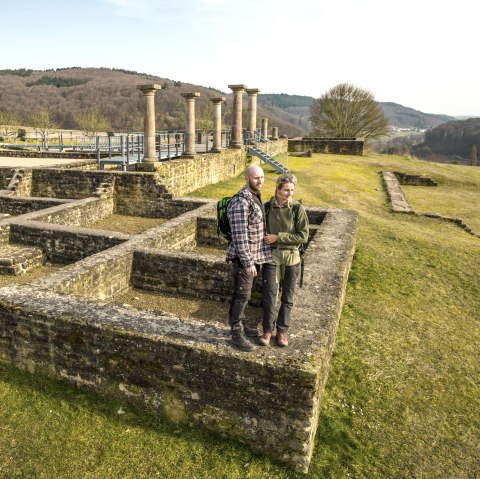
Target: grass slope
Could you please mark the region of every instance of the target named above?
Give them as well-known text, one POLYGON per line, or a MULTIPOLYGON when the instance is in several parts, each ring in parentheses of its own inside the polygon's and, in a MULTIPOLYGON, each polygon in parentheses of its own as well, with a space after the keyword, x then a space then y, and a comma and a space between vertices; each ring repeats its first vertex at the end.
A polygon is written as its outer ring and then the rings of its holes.
MULTIPOLYGON (((472 478, 480 476, 480 365, 478 349, 480 342, 480 240, 447 222, 391 213, 377 173, 384 168, 429 176, 440 182, 440 196, 431 188, 409 189, 407 195, 416 209, 450 215, 465 212, 478 229, 480 169, 432 163, 387 156, 352 157, 315 154, 312 158, 283 158, 300 180, 296 195, 306 204, 356 209, 360 214, 357 247, 323 403, 309 478, 472 478)), ((116 401, 106 400, 64 384, 2 366, 0 370, 0 477, 5 478, 287 478, 306 477, 254 454, 238 443, 202 431, 179 426, 116 401)), ((243 182, 241 177, 196 191, 191 196, 221 197, 237 190, 243 182)), ((264 198, 272 191, 276 174, 267 168, 264 198)))

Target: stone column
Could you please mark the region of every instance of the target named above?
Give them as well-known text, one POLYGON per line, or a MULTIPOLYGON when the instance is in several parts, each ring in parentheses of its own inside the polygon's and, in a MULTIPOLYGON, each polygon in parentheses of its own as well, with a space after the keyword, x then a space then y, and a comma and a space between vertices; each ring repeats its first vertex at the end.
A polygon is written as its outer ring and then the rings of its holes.
POLYGON ((247 86, 244 85, 227 85, 233 92, 233 106, 232 119, 233 117, 232 126, 232 133, 229 147, 237 148, 241 148, 243 144, 242 131, 242 94, 247 86))
POLYGON ((271 139, 274 140, 278 140, 278 127, 272 127, 272 135, 271 139))
POLYGON ((268 138, 268 118, 262 118, 262 122, 261 133, 262 137, 266 139, 268 138))
POLYGON ((224 101, 225 103, 225 97, 218 97, 216 98, 211 98, 211 102, 213 103, 214 107, 213 116, 214 114, 213 123, 213 145, 210 152, 219 152, 222 150, 221 141, 221 106, 224 101))
POLYGON ((250 88, 245 90, 248 95, 248 130, 251 134, 253 139, 255 134, 256 126, 257 104, 257 96, 260 91, 259 89, 250 88))
POLYGON ((146 112, 144 119, 144 157, 140 169, 147 171, 155 171, 155 164, 158 160, 156 155, 155 140, 155 107, 154 100, 156 91, 161 89, 161 86, 156 84, 150 84, 146 85, 138 85, 137 88, 143 92, 145 98, 146 112))
POLYGON ((186 115, 185 138, 185 150, 182 156, 187 156, 191 157, 196 155, 195 144, 195 99, 201 95, 197 92, 193 92, 189 93, 180 93, 186 100, 186 115))

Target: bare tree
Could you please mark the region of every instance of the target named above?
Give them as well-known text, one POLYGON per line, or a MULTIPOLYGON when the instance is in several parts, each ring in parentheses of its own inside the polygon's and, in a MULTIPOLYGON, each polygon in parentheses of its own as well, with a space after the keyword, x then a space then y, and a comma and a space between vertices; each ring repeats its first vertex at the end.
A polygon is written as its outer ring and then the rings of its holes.
POLYGON ((11 137, 14 139, 16 138, 20 123, 19 120, 15 114, 5 111, 0 111, 0 135, 4 140, 11 137))
POLYGON ((312 104, 310 121, 313 127, 313 135, 346 138, 356 138, 360 137, 366 139, 378 137, 388 133, 388 122, 383 112, 375 101, 372 93, 349 84, 344 83, 336 86, 326 92, 312 104))
POLYGON ((97 108, 91 108, 91 109, 77 113, 74 117, 74 120, 79 129, 83 132, 85 136, 90 137, 97 136, 99 132, 106 131, 109 127, 108 121, 101 114, 97 108))
POLYGON ((41 110, 30 115, 30 121, 31 125, 37 133, 41 136, 42 142, 42 148, 48 149, 48 138, 50 133, 59 128, 53 117, 51 110, 41 110))

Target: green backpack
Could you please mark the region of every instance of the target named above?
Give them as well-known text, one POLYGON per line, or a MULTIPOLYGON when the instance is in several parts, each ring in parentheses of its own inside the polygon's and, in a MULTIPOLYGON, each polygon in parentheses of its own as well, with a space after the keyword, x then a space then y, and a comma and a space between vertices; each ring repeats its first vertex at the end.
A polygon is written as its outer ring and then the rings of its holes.
POLYGON ((225 197, 221 199, 217 202, 216 209, 217 235, 221 236, 230 242, 232 238, 228 215, 227 212, 228 205, 235 195, 229 197, 225 197))

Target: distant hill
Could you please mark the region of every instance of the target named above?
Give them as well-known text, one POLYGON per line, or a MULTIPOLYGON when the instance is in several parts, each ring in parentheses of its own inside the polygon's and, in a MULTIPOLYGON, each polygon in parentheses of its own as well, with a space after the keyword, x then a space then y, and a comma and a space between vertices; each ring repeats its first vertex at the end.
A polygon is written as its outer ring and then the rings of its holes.
MULTIPOLYGON (((227 101, 223 108, 225 126, 231 125, 231 115, 232 105, 231 92, 224 92, 220 90, 138 72, 120 69, 71 67, 53 70, 39 71, 29 69, 9 70, 0 70, 0 110, 15 113, 27 127, 30 113, 40 110, 51 109, 59 126, 64 129, 76 128, 75 115, 81 111, 96 107, 108 121, 112 131, 138 131, 143 128, 144 102, 142 95, 136 87, 141 84, 156 83, 162 86, 155 96, 156 120, 156 129, 185 129, 185 101, 180 93, 196 91, 202 95, 196 100, 196 111, 197 127, 211 128, 212 104, 209 99, 213 97, 225 96, 227 101)), ((291 137, 305 135, 308 131, 307 120, 294 113, 276 106, 259 104, 257 109, 258 121, 265 117, 269 118, 269 127, 277 126, 280 133, 291 137)), ((244 121, 246 121, 247 112, 245 95, 244 121)))
POLYGON ((423 130, 429 129, 444 123, 454 120, 456 118, 446 115, 424 113, 409 107, 405 107, 399 104, 391 102, 378 102, 389 121, 389 125, 394 127, 423 130))
MULTIPOLYGON (((197 124, 209 128, 212 106, 209 98, 221 95, 228 99, 224 109, 224 125, 231 125, 231 92, 223 92, 217 89, 123 69, 71 67, 41 71, 29 69, 0 70, 0 110, 15 113, 28 127, 28 117, 33 112, 44 109, 51 109, 60 127, 67 129, 76 127, 74 117, 80 111, 95 107, 106 117, 113 131, 137 131, 142 129, 144 110, 144 101, 136 85, 148 83, 158 83, 163 87, 155 96, 157 129, 183 129, 185 125, 185 100, 180 96, 182 92, 198 91, 201 95, 196 101, 196 112, 197 124)), ((298 95, 259 93, 257 113, 259 127, 261 118, 269 118, 269 127, 278 126, 280 134, 285 134, 290 137, 307 135, 311 129, 309 121, 310 106, 316 98, 298 95)), ((394 103, 379 103, 392 127, 422 130, 432 128, 455 118, 445 115, 428 114, 394 103)), ((244 120, 246 121, 246 98, 245 94, 244 120)))
POLYGON ((473 146, 476 145, 477 151, 480 151, 480 118, 472 118, 465 120, 457 120, 442 124, 426 132, 423 144, 414 145, 413 152, 416 156, 427 158, 438 157, 442 157, 464 163, 469 163, 473 146))

